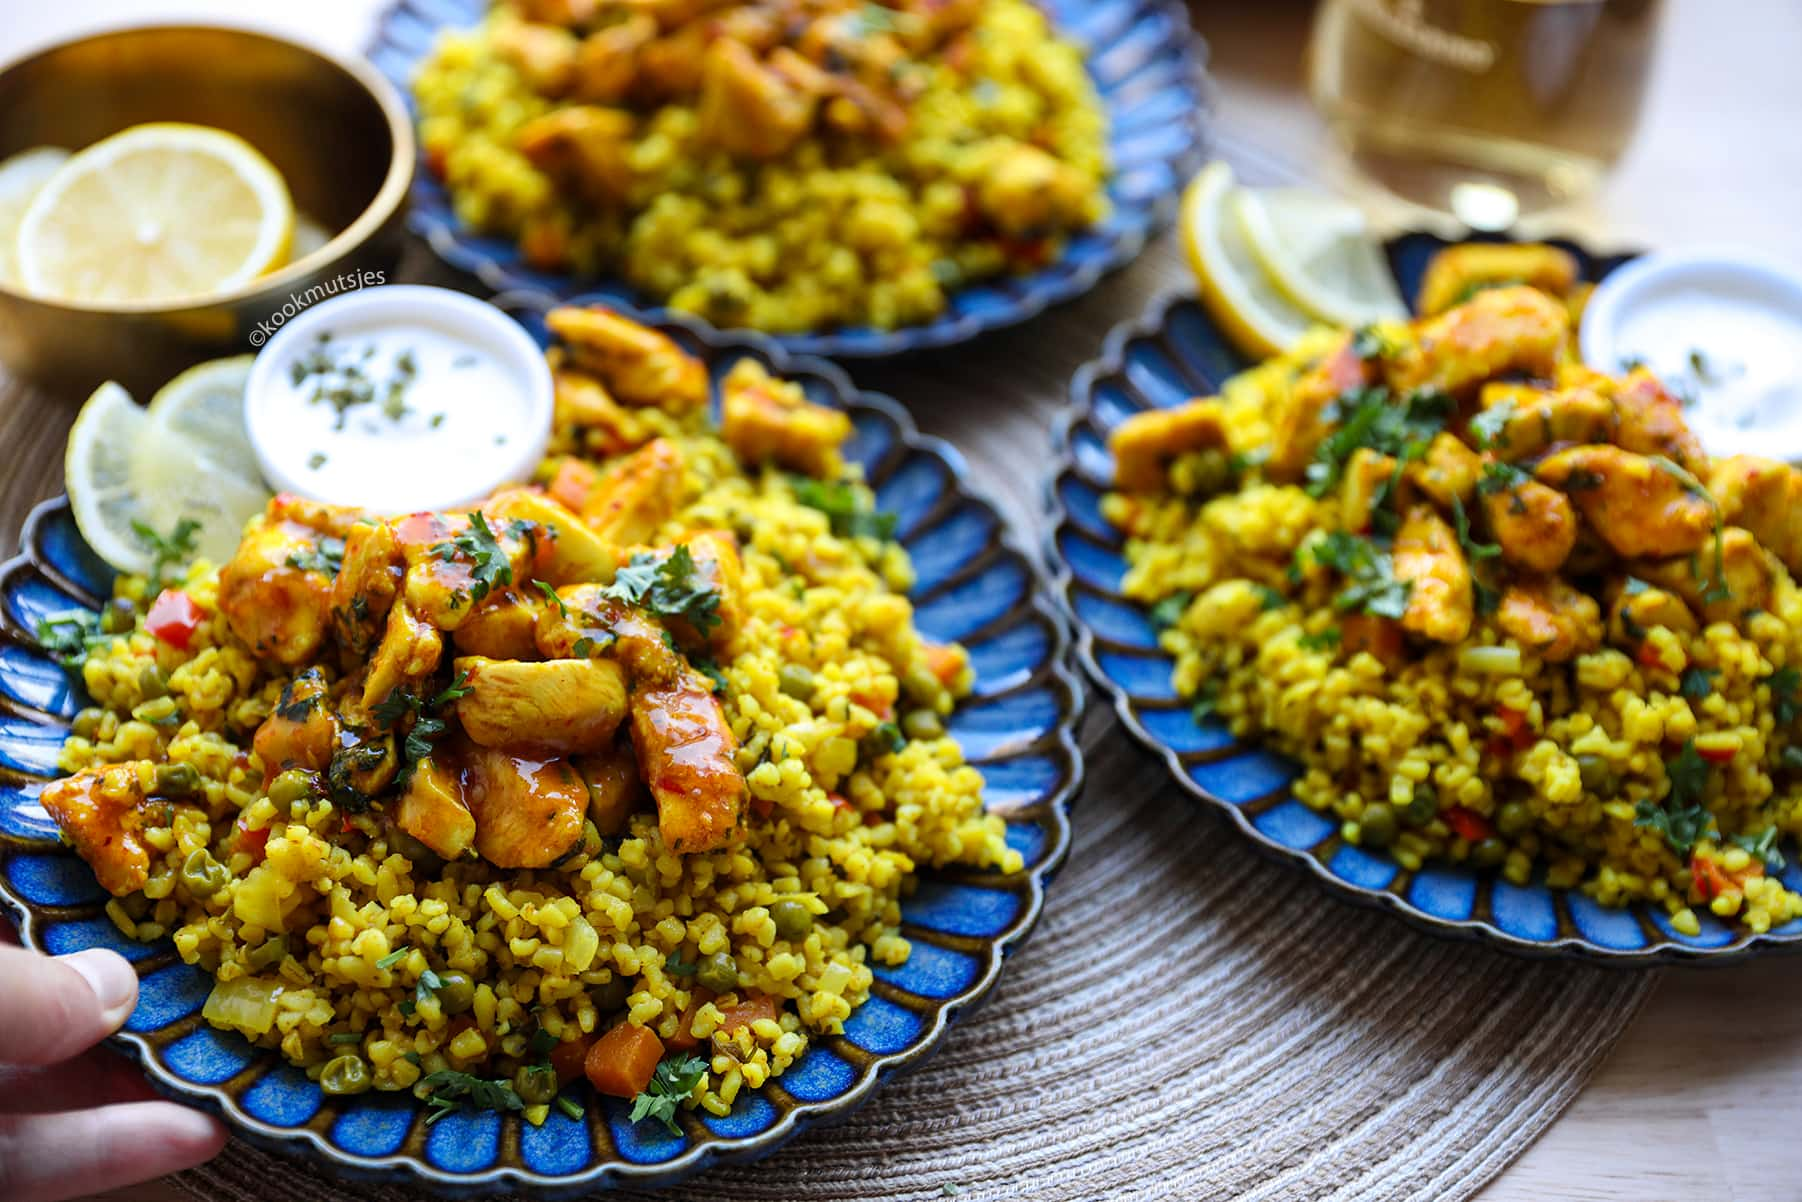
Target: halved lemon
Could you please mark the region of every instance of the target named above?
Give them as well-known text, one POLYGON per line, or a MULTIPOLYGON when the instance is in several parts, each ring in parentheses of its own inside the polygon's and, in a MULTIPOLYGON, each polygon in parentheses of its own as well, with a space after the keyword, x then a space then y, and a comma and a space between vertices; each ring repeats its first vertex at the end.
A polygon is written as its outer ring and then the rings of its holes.
POLYGON ((244 414, 245 389, 255 355, 244 355, 202 363, 181 373, 159 390, 148 406, 148 416, 156 429, 186 441, 190 450, 211 471, 236 476, 248 484, 261 487, 262 479, 254 450, 246 430, 244 414))
POLYGON ((16 276, 15 252, 20 224, 28 206, 45 184, 70 157, 69 151, 53 147, 38 147, 15 154, 0 162, 0 282, 12 282, 16 276))
POLYGON ((66 485, 73 515, 83 536, 99 557, 121 572, 147 573, 155 563, 142 532, 168 535, 183 517, 200 523, 194 537, 198 555, 221 563, 236 550, 244 523, 262 508, 269 495, 260 482, 253 484, 234 474, 209 472, 191 441, 160 428, 119 384, 108 382, 97 389, 83 406, 71 430, 65 454, 66 485))
POLYGON ((1197 277, 1204 305, 1242 352, 1261 359, 1282 353, 1315 324, 1315 319, 1272 285, 1228 209, 1235 182, 1231 168, 1221 160, 1204 167, 1184 189, 1180 215, 1180 234, 1189 262, 1197 277))
POLYGON ((135 126, 78 152, 51 177, 27 208, 17 236, 18 274, 24 288, 46 297, 88 303, 158 302, 200 297, 237 288, 287 261, 295 220, 290 194, 279 172, 249 143, 225 131, 192 125, 161 123, 135 126))
POLYGON ((1264 274, 1290 301, 1321 321, 1349 327, 1408 318, 1408 313, 1380 249, 1368 231, 1363 212, 1351 202, 1308 188, 1255 189, 1241 188, 1231 196, 1232 215, 1264 274))

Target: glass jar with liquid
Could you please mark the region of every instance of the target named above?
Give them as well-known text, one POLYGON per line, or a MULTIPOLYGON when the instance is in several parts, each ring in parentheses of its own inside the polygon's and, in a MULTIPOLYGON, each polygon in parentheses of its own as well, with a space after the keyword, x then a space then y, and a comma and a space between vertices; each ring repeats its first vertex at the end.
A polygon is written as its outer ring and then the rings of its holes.
POLYGON ((1636 124, 1647 78, 1661 0, 1321 0, 1309 53, 1309 79, 1314 101, 1360 166, 1402 197, 1452 212, 1477 228, 1504 228, 1521 212, 1567 201, 1589 191, 1629 142, 1636 124))

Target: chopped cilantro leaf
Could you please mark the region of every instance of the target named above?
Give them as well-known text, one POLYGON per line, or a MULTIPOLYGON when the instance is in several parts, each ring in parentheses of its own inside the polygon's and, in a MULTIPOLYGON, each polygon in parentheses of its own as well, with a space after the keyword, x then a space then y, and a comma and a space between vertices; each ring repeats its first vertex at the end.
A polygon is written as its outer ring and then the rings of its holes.
POLYGON ((1149 617, 1153 624, 1161 629, 1175 626, 1193 599, 1193 593, 1183 591, 1165 597, 1152 607, 1149 617))
POLYGON ((685 961, 680 958, 680 948, 668 956, 664 964, 664 971, 667 975, 678 976, 691 976, 696 973, 698 966, 698 961, 685 961))
POLYGON ((432 553, 446 562, 462 560, 467 562, 471 569, 470 599, 477 602, 486 597, 493 588, 511 584, 513 579, 511 563, 480 510, 468 513, 470 526, 461 533, 435 546, 432 553))
POLYGON ((1693 700, 1698 700, 1708 697, 1714 690, 1713 680, 1719 673, 1719 669, 1710 669, 1693 666, 1684 670, 1681 675, 1679 690, 1683 697, 1693 700))
POLYGON ((553 586, 542 580, 534 579, 531 583, 556 607, 561 617, 566 619, 570 616, 568 606, 558 594, 553 586))
POLYGON ((504 1111, 522 1111, 525 1104, 508 1081, 485 1079, 451 1069, 440 1069, 421 1079, 420 1086, 425 1092, 425 1101, 431 1111, 426 1120, 428 1126, 464 1104, 478 1110, 504 1111))
POLYGON ((1646 799, 1636 804, 1635 826, 1655 829, 1678 855, 1685 856, 1708 831, 1713 821, 1713 816, 1703 803, 1708 777, 1708 766, 1697 751, 1693 739, 1685 742, 1678 756, 1664 765, 1670 789, 1663 806, 1646 799))
POLYGON ((898 519, 895 514, 867 508, 857 490, 849 481, 822 481, 803 476, 795 476, 791 478, 796 500, 803 505, 817 510, 827 515, 832 532, 840 537, 868 537, 883 541, 892 540, 898 519))
POLYGON ((679 544, 661 558, 654 552, 636 552, 629 563, 618 570, 614 582, 603 590, 603 595, 642 608, 660 617, 685 619, 704 635, 721 621, 718 611, 721 598, 719 592, 699 578, 691 552, 686 545, 679 544))
POLYGON ((1487 450, 1498 445, 1506 447, 1506 440, 1497 443, 1516 410, 1513 400, 1504 400, 1497 404, 1489 406, 1470 420, 1468 429, 1478 450, 1487 450))
POLYGON ((1217 680, 1208 680, 1197 690, 1192 708, 1192 717, 1198 724, 1214 716, 1218 698, 1219 684, 1217 680))
POLYGON ((79 670, 91 649, 108 639, 100 631, 98 614, 84 609, 72 609, 47 615, 38 620, 35 633, 40 648, 66 669, 79 670))
POLYGON ((316 571, 335 578, 341 569, 345 547, 343 540, 327 536, 321 538, 315 546, 304 552, 298 552, 288 555, 286 566, 302 570, 316 571))
POLYGON ((1797 694, 1802 685, 1802 672, 1792 667, 1784 667, 1773 672, 1766 680, 1772 694, 1774 714, 1779 724, 1791 724, 1802 714, 1802 699, 1797 694))
POLYGON ((1396 402, 1386 388, 1378 387, 1348 391, 1330 404, 1326 417, 1336 425, 1322 440, 1305 474, 1309 494, 1320 498, 1338 484, 1346 464, 1357 449, 1368 449, 1404 460, 1419 457, 1444 426, 1453 409, 1451 399, 1437 392, 1415 392, 1396 402))
POLYGON ((1485 465, 1484 473, 1477 486, 1478 493, 1483 496, 1489 496, 1499 492, 1510 491, 1531 480, 1530 476, 1519 468, 1509 463, 1494 462, 1485 465))
POLYGON ((1255 586, 1260 596, 1260 611, 1267 612, 1281 608, 1289 603, 1286 596, 1278 590, 1267 585, 1259 584, 1255 586))
POLYGON ((1411 583, 1394 577, 1392 557, 1370 540, 1341 531, 1334 531, 1313 545, 1313 558, 1317 564, 1339 572, 1348 581, 1334 599, 1335 607, 1342 612, 1361 612, 1388 618, 1399 618, 1406 612, 1412 589, 1411 583))
POLYGON ((386 970, 391 969, 409 955, 409 949, 403 946, 380 958, 377 962, 377 967, 386 970))
POLYGON ((707 1072, 707 1061, 696 1055, 684 1053, 666 1058, 659 1063, 647 1088, 635 1097, 628 1120, 635 1123, 650 1117, 659 1121, 672 1133, 679 1136, 681 1131, 674 1118, 677 1108, 693 1091, 707 1072))
POLYGON ((135 520, 130 523, 131 531, 152 555, 153 565, 148 577, 151 592, 160 591, 169 578, 169 568, 185 565, 198 550, 194 535, 201 529, 201 523, 191 518, 180 518, 167 536, 161 535, 145 523, 135 520))
POLYGON ((1786 859, 1776 847, 1779 831, 1774 826, 1766 828, 1757 835, 1734 835, 1729 841, 1765 864, 1768 873, 1781 872, 1786 865, 1786 859))
POLYGON ((715 693, 726 693, 728 686, 728 682, 719 664, 711 657, 690 657, 690 662, 693 667, 712 682, 715 693))
POLYGON ((1336 627, 1328 627, 1316 634, 1305 634, 1298 641, 1301 647, 1308 650, 1324 650, 1338 646, 1342 638, 1342 631, 1336 627))

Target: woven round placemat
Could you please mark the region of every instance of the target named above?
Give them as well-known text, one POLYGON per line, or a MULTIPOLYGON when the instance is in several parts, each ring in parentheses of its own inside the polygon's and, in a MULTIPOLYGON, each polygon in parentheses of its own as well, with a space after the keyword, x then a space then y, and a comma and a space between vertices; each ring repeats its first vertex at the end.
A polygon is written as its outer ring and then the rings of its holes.
MULTIPOLYGON (((951 1032, 939 1053, 839 1126, 807 1133, 763 1163, 717 1169, 656 1198, 767 1200, 997 1198, 1465 1199, 1517 1155, 1565 1108, 1649 993, 1653 975, 1554 962, 1539 963, 1417 933, 1393 917, 1338 902, 1297 871, 1262 860, 1238 834, 1195 809, 1111 722, 1097 714, 1086 728, 1090 767, 1070 863, 1051 890, 1041 927, 1009 965, 992 997, 951 1032)), ((354 1185, 234 1142, 216 1162, 174 1179, 201 1202, 409 1202, 415 1192, 354 1185)))

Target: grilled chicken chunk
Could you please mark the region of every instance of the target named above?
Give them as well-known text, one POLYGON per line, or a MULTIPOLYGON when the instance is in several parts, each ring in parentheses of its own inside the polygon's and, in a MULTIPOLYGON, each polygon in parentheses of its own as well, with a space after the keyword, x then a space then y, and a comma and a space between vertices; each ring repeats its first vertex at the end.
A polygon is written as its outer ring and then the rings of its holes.
POLYGON ((852 422, 842 411, 808 401, 800 385, 772 377, 760 362, 746 357, 735 364, 722 383, 722 437, 742 464, 752 468, 769 460, 815 478, 835 479, 843 472, 840 447, 852 434, 852 422))
POLYGON ((483 858, 500 868, 543 868, 564 856, 579 843, 588 802, 588 788, 568 760, 534 758, 501 749, 466 744, 453 750, 447 762, 456 770, 461 796, 475 821, 474 847, 483 858))
POLYGON ((1685 556, 1701 547, 1714 526, 1714 510, 1707 498, 1681 470, 1611 445, 1587 445, 1556 452, 1541 463, 1535 473, 1540 481, 1565 492, 1587 523, 1623 558, 1636 559, 1662 556, 1685 556))
POLYGON ((1452 528, 1427 504, 1417 504, 1409 509, 1397 532, 1392 553, 1395 577, 1411 583, 1409 602, 1401 620, 1403 629, 1440 642, 1457 643, 1468 635, 1473 617, 1473 593, 1471 575, 1452 528))
POLYGON ((564 307, 549 311, 545 322, 562 341, 577 365, 597 375, 615 398, 626 404, 661 408, 676 414, 704 405, 710 396, 706 368, 666 335, 598 307, 564 307))
POLYGON ((1502 287, 1479 292, 1468 302, 1419 324, 1416 339, 1404 345, 1386 362, 1390 385, 1402 391, 1429 389, 1459 396, 1482 381, 1513 371, 1540 378, 1551 378, 1569 333, 1568 311, 1552 298, 1529 287, 1502 287))
POLYGON ((641 776, 658 804, 660 830, 666 845, 679 855, 713 850, 731 843, 741 826, 748 786, 733 759, 738 746, 709 680, 691 672, 672 682, 640 688, 633 698, 631 730, 641 776))
POLYGON ((446 860, 459 859, 470 853, 476 837, 476 821, 462 797, 462 783, 455 771, 435 757, 428 757, 416 763, 394 812, 394 820, 400 828, 446 860))
POLYGON ((1170 409, 1149 409, 1124 420, 1108 437, 1108 446, 1114 461, 1114 483, 1119 490, 1135 492, 1155 492, 1165 487, 1165 476, 1171 462, 1185 453, 1228 448, 1223 409, 1217 398, 1196 399, 1170 409))
POLYGON ((1503 594, 1496 616, 1497 625, 1526 648, 1552 663, 1563 663, 1601 646, 1603 627, 1599 605, 1589 596, 1558 577, 1527 578, 1509 587, 1503 594))
POLYGON ((141 837, 145 824, 142 807, 147 797, 142 786, 139 761, 89 767, 71 776, 48 783, 37 799, 84 860, 92 867, 100 884, 115 896, 125 896, 144 886, 149 874, 149 853, 141 837))
POLYGON ((553 756, 598 752, 609 745, 627 710, 626 675, 615 661, 598 659, 558 659, 532 663, 465 655, 454 660, 454 670, 468 692, 455 702, 457 716, 470 740, 487 748, 510 748, 553 756))

